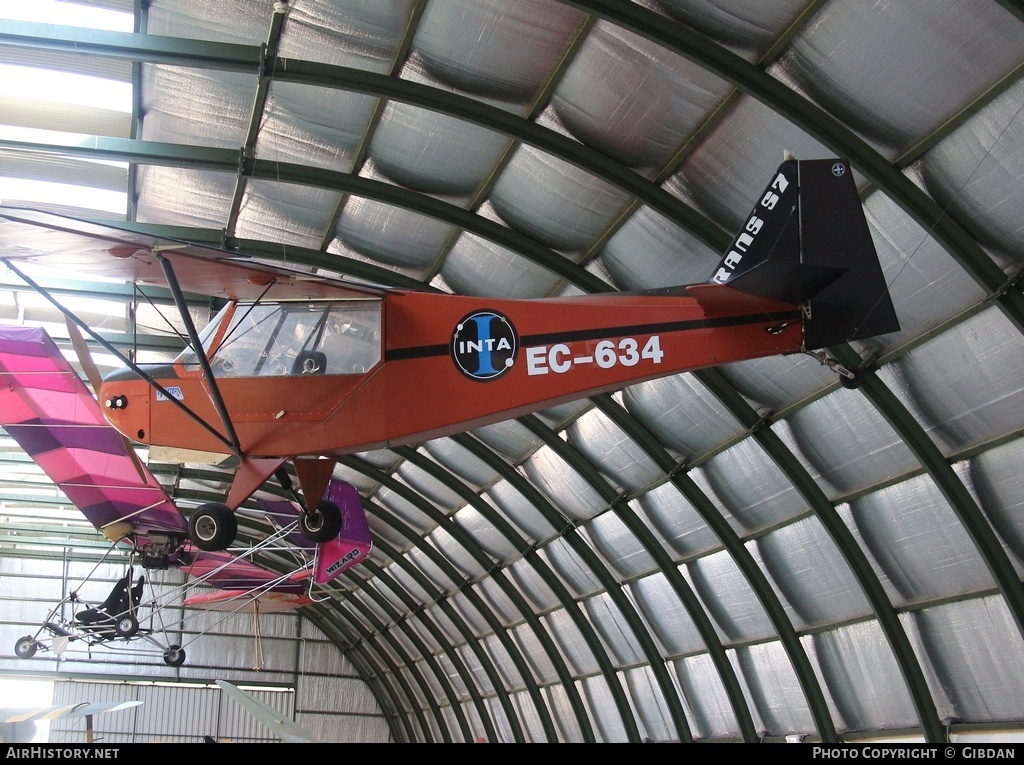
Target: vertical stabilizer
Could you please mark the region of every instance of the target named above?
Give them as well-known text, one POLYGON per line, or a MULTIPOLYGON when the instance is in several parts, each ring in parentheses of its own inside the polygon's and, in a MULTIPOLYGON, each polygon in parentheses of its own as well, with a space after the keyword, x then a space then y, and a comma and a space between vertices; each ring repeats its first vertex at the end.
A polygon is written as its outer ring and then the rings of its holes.
POLYGON ((809 308, 809 318, 805 323, 805 348, 813 349, 898 330, 899 325, 883 276, 848 162, 843 159, 807 160, 787 159, 778 169, 724 255, 710 281, 809 308))
MULTIPOLYGON (((727 283, 740 287, 736 280, 749 274, 766 262, 796 264, 800 261, 799 194, 798 165, 797 160, 786 160, 780 167, 759 198, 753 210, 731 243, 710 281, 721 284, 727 283)), ((742 288, 762 294, 748 282, 742 288)), ((783 299, 779 294, 771 294, 767 296, 783 299)))

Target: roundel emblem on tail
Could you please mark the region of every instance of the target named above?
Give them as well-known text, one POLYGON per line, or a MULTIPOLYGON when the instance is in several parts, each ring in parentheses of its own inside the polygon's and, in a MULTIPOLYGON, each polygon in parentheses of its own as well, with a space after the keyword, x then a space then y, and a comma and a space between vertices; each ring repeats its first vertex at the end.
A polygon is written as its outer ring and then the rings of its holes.
POLYGON ((518 351, 518 335, 511 321, 505 316, 493 310, 480 310, 468 315, 459 322, 452 334, 451 347, 451 356, 456 366, 462 374, 476 381, 490 381, 500 378, 512 368, 518 351))
POLYGON ((846 170, 845 165, 839 162, 833 164, 831 171, 833 175, 837 177, 841 177, 845 174, 846 170))

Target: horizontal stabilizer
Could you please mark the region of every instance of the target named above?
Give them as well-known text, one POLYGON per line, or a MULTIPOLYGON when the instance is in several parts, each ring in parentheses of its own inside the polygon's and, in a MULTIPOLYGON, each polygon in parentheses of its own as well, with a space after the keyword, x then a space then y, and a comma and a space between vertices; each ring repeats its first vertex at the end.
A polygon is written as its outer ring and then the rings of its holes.
POLYGON ((781 320, 799 317, 799 310, 795 304, 780 301, 773 298, 735 288, 730 285, 698 284, 687 286, 686 293, 698 302, 708 318, 749 314, 760 314, 776 316, 781 320))
POLYGON ((801 305, 815 296, 845 273, 845 268, 778 261, 766 261, 730 279, 729 285, 741 290, 771 298, 794 305, 801 305))
POLYGON ((75 704, 11 708, 0 709, 0 742, 5 744, 32 743, 36 736, 37 728, 36 723, 75 717, 86 717, 86 742, 92 744, 92 717, 99 714, 117 711, 141 705, 143 701, 126 701, 124 702, 83 702, 75 704))

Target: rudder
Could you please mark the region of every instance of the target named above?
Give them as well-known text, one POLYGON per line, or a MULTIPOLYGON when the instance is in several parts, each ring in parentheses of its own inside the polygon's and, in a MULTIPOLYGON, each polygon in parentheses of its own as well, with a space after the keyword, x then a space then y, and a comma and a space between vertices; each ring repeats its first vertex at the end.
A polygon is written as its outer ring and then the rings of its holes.
POLYGON ((804 262, 810 265, 825 265, 846 269, 842 276, 810 299, 811 315, 805 327, 805 345, 812 349, 898 331, 900 327, 863 211, 850 166, 845 159, 800 161, 802 254, 804 262))

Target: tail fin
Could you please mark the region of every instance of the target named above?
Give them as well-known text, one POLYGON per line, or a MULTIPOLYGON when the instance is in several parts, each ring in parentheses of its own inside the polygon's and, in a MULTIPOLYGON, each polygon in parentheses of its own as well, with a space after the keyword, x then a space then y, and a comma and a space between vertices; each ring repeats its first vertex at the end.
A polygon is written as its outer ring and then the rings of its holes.
POLYGON ((786 161, 781 165, 709 281, 798 305, 808 305, 809 317, 805 324, 805 348, 814 349, 899 330, 899 324, 871 238, 849 164, 845 159, 786 161))

